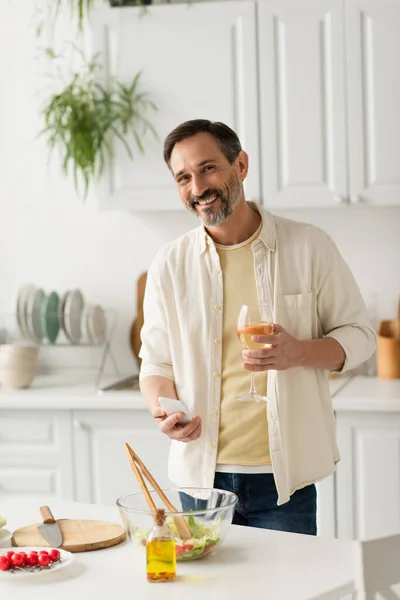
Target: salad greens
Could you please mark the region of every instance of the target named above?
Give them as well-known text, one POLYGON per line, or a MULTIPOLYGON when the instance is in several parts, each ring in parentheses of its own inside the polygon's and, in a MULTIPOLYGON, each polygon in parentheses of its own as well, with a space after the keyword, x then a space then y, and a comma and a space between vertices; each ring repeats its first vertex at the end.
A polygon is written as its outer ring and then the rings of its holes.
MULTIPOLYGON (((208 527, 197 522, 192 514, 187 518, 187 522, 192 534, 191 538, 184 541, 180 539, 174 521, 171 519, 166 522, 173 533, 175 538, 176 555, 177 561, 186 561, 195 559, 210 553, 221 541, 219 534, 219 521, 213 525, 208 527)), ((138 528, 134 528, 133 536, 143 545, 146 546, 147 532, 138 528)))

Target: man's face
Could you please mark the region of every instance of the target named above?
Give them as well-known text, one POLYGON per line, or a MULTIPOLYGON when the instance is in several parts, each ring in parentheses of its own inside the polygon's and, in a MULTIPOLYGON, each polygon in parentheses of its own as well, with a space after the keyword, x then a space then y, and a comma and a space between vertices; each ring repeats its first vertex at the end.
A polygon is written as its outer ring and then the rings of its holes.
POLYGON ((170 159, 170 167, 178 188, 181 199, 188 210, 200 218, 205 226, 217 226, 224 222, 235 210, 243 197, 243 188, 240 176, 239 158, 231 165, 220 149, 215 138, 210 133, 200 133, 175 144, 170 159))

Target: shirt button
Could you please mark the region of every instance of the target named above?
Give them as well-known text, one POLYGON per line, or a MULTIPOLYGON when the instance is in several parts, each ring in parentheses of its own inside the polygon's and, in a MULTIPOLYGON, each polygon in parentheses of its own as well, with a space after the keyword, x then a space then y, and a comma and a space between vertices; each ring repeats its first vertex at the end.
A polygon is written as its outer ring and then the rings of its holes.
POLYGON ((211 450, 215 450, 216 449, 216 445, 214 443, 210 443, 209 447, 211 450))
POLYGON ((212 415, 217 415, 218 413, 219 412, 215 409, 212 409, 212 415))
POLYGON ((217 344, 221 343, 221 339, 220 338, 216 338, 214 341, 215 344, 217 344))
POLYGON ((215 272, 218 276, 221 272, 221 271, 218 267, 215 271, 215 272))
POLYGON ((220 304, 219 306, 218 304, 214 306, 215 310, 218 310, 216 311, 220 310, 221 306, 220 308, 220 304))
POLYGON ((215 371, 214 371, 213 375, 216 379, 217 378, 220 376, 219 372, 215 371))

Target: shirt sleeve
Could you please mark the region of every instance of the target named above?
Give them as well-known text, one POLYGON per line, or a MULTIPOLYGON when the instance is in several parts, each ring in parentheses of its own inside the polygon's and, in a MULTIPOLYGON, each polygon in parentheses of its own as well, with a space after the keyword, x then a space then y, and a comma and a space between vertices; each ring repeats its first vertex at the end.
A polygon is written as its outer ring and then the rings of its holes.
POLYGON ((150 376, 162 376, 174 381, 174 375, 171 357, 167 318, 165 307, 164 297, 160 283, 158 270, 154 262, 148 271, 143 308, 144 314, 144 324, 141 331, 141 337, 142 345, 139 355, 142 360, 140 371, 140 380, 150 376))
POLYGON ((354 368, 367 360, 373 353, 376 347, 376 333, 370 323, 367 309, 356 281, 351 271, 331 238, 327 237, 327 245, 326 250, 328 258, 327 268, 321 282, 317 298, 318 313, 324 337, 332 337, 340 343, 345 353, 345 362, 341 370, 336 371, 341 373, 354 368))

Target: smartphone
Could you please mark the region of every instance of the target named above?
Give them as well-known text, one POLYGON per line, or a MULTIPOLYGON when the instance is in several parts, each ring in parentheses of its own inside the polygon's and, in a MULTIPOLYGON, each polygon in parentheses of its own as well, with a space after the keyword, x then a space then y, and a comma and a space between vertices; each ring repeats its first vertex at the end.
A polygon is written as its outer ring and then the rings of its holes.
POLYGON ((192 419, 192 417, 184 402, 180 400, 163 397, 158 397, 158 401, 168 416, 179 412, 184 413, 184 417, 177 423, 181 425, 185 425, 189 423, 192 419))

